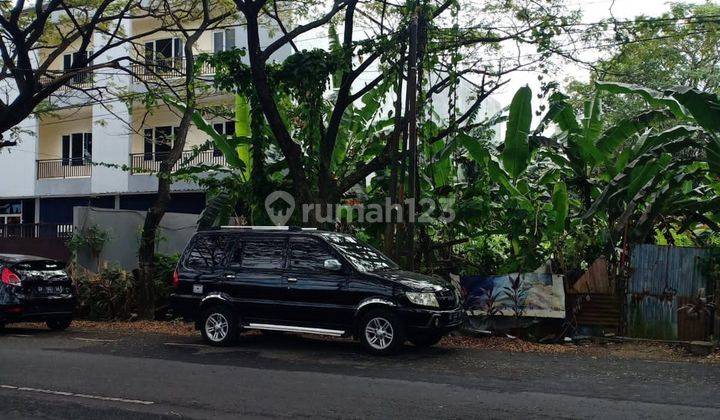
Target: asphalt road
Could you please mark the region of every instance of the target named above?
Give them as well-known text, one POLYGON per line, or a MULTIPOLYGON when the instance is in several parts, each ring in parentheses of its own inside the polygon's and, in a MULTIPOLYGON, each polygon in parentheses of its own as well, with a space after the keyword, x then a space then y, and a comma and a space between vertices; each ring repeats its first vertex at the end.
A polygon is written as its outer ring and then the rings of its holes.
POLYGON ((404 354, 389 358, 365 356, 353 342, 334 342, 295 336, 270 337, 258 335, 245 338, 238 347, 218 349, 204 346, 198 338, 69 331, 64 333, 10 328, 0 338, 0 419, 31 418, 61 419, 70 418, 400 418, 459 418, 720 418, 720 368, 716 365, 603 358, 585 358, 569 355, 512 354, 486 351, 437 348, 419 351, 409 346, 404 354))

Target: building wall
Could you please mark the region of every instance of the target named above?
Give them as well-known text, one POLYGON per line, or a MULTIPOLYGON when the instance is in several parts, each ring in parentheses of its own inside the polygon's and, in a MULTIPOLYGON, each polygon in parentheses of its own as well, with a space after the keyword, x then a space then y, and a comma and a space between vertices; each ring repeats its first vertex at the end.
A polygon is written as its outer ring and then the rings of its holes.
MULTIPOLYGON (((79 256, 80 265, 94 269, 105 261, 118 264, 126 270, 131 270, 137 268, 137 253, 140 230, 145 217, 145 211, 123 210, 111 210, 83 207, 75 207, 74 212, 74 229, 79 230, 94 225, 101 226, 110 236, 111 240, 105 245, 100 256, 99 261, 93 260, 87 252, 81 252, 79 256)), ((196 231, 197 216, 190 214, 182 214, 167 212, 160 225, 159 240, 157 244, 158 252, 162 254, 171 255, 181 253, 190 239, 196 231)))
POLYGON ((83 107, 69 110, 62 110, 40 118, 39 128, 38 159, 42 160, 62 158, 62 136, 66 134, 92 132, 93 130, 92 107, 83 107))
MULTIPOLYGON (((128 125, 131 120, 131 113, 126 104, 113 97, 102 104, 94 104, 92 108, 94 129, 93 136, 93 161, 118 166, 126 165, 129 161, 131 134, 128 125)), ((119 193, 127 190, 129 174, 123 170, 110 166, 93 166, 91 189, 93 194, 119 193)), ((107 72, 105 78, 96 78, 96 84, 100 86, 107 86, 110 91, 117 89, 128 89, 131 85, 130 76, 120 72, 107 72)), ((131 51, 131 47, 127 45, 122 45, 104 52, 99 59, 104 62, 127 56, 131 51)), ((129 35, 133 34, 131 22, 125 21, 122 30, 129 35)), ((107 44, 104 34, 95 33, 96 44, 107 44)))
MULTIPOLYGON (((29 197, 34 196, 35 190, 36 165, 38 142, 38 120, 33 117, 29 117, 18 126, 17 145, 0 150, 0 177, 3 181, 0 185, 0 198, 29 197)), ((4 133, 7 139, 11 138, 9 133, 4 133)))

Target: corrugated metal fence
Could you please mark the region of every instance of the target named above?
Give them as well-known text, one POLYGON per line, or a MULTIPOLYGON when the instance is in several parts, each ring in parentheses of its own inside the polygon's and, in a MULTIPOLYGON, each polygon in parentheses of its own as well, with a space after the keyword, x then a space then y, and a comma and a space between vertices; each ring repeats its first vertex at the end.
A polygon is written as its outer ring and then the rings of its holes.
POLYGON ((627 335, 635 337, 674 340, 701 340, 706 338, 709 330, 709 318, 705 316, 689 316, 685 310, 677 310, 697 298, 700 289, 708 289, 707 281, 699 270, 699 261, 706 254, 705 250, 697 248, 681 248, 666 246, 638 245, 633 248, 631 256, 631 276, 629 280, 626 297, 626 307, 627 335))

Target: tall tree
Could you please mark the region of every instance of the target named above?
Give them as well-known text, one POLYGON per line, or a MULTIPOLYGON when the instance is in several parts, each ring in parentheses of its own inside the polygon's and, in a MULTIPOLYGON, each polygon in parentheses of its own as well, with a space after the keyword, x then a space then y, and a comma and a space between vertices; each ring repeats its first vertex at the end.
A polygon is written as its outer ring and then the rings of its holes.
MULTIPOLYGON (((337 153, 336 147, 353 147, 344 143, 356 106, 365 95, 376 95, 373 100, 379 102, 378 110, 392 101, 386 99, 391 77, 407 58, 397 47, 408 44, 410 16, 416 11, 422 16, 425 51, 417 63, 408 63, 407 69, 428 69, 416 84, 423 107, 429 104, 433 95, 446 91, 449 78, 438 77, 431 83, 430 75, 447 74, 448 70, 440 58, 459 50, 469 50, 469 56, 478 57, 487 51, 497 51, 500 43, 506 41, 531 44, 544 49, 541 39, 548 44, 554 31, 548 30, 562 12, 555 1, 541 6, 531 1, 514 3, 501 9, 501 2, 490 1, 482 11, 486 19, 480 22, 474 19, 464 21, 467 27, 448 26, 448 10, 457 3, 451 0, 410 1, 398 4, 382 1, 365 3, 354 0, 336 0, 332 3, 258 0, 235 0, 237 7, 246 20, 250 76, 261 109, 275 142, 282 153, 297 201, 301 203, 337 203, 350 190, 375 172, 385 170, 393 158, 406 158, 392 150, 398 144, 387 140, 397 138, 396 131, 407 133, 408 123, 392 124, 392 120, 400 121, 408 116, 393 114, 389 120, 393 130, 389 133, 380 126, 378 131, 365 133, 365 140, 357 143, 362 147, 337 153), (276 80, 270 58, 285 45, 294 45, 297 38, 314 30, 328 26, 332 23, 342 23, 341 39, 337 43, 341 54, 326 55, 327 61, 317 63, 322 54, 300 50, 287 59, 299 68, 284 70, 284 80, 276 80), (305 103, 313 117, 303 121, 303 133, 313 135, 302 139, 294 125, 298 120, 284 115, 276 95, 278 83, 288 85, 295 83, 290 89, 294 100, 305 103), (280 22, 280 35, 266 46, 261 44, 261 27, 268 18, 272 22, 280 22), (321 100, 331 73, 340 81, 334 94, 326 101, 321 100), (304 11, 300 19, 291 20, 277 10, 297 10, 304 11), (357 36, 362 29, 370 27, 375 36, 357 36), (316 79, 320 82, 312 86, 307 81, 316 79), (307 66, 314 59, 318 67, 307 66), (332 163, 339 157, 345 161, 332 163)), ((474 96, 476 100, 451 125, 435 132, 422 142, 435 143, 454 135, 474 120, 483 100, 500 85, 500 78, 512 71, 504 66, 480 65, 469 58, 459 77, 482 74, 487 80, 474 96)), ((428 107, 419 114, 433 113, 428 107)), ((523 68, 525 62, 511 68, 523 68)))
POLYGON ((141 302, 139 306, 143 312, 140 316, 147 319, 153 317, 154 302, 153 283, 156 273, 155 252, 159 226, 165 214, 171 198, 171 189, 174 179, 174 169, 182 157, 186 144, 189 130, 199 106, 198 99, 203 83, 198 77, 196 70, 197 42, 203 34, 228 23, 227 19, 236 14, 236 10, 225 7, 223 3, 211 0, 196 0, 192 2, 178 2, 170 0, 164 0, 158 5, 159 23, 168 30, 180 36, 184 43, 182 60, 175 65, 182 76, 176 80, 166 81, 162 74, 162 69, 154 66, 151 59, 144 71, 151 73, 161 72, 149 80, 159 80, 156 84, 149 83, 148 96, 154 101, 171 105, 173 110, 179 110, 180 121, 174 132, 171 150, 162 157, 157 174, 158 180, 158 190, 154 203, 147 211, 142 229, 138 254, 139 272, 139 294, 141 302))
MULTIPOLYGON (((594 81, 607 81, 629 83, 661 90, 677 86, 688 86, 707 92, 720 93, 720 4, 713 2, 699 4, 675 2, 670 4, 670 11, 657 17, 639 16, 632 21, 618 22, 611 20, 607 23, 613 30, 595 39, 601 51, 606 50, 610 52, 610 56, 593 64, 589 83, 573 81, 568 86, 572 99, 578 106, 593 90, 594 81)), ((635 97, 608 97, 607 107, 611 112, 605 117, 616 121, 637 114, 646 105, 635 97)))

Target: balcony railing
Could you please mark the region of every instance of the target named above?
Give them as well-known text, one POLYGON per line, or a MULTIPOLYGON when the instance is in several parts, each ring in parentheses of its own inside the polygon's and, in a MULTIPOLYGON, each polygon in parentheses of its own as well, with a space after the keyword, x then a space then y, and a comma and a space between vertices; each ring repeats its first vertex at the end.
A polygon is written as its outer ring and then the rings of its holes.
MULTIPOLYGON (((140 81, 150 81, 162 78, 175 78, 185 76, 185 58, 180 57, 176 57, 142 63, 135 63, 131 64, 131 70, 136 79, 140 81)), ((201 66, 199 70, 199 75, 207 75, 214 74, 215 70, 213 66, 209 63, 205 62, 201 66)))
POLYGON ((82 159, 74 159, 69 159, 37 160, 37 179, 67 178, 90 177, 92 173, 92 165, 88 162, 82 159))
MULTIPOLYGON (((202 164, 209 165, 219 165, 224 166, 226 162, 224 155, 213 150, 202 151, 196 155, 196 151, 187 150, 182 153, 181 159, 173 166, 172 172, 176 171, 182 167, 195 166, 202 164)), ((131 174, 144 174, 158 172, 160 167, 161 161, 167 157, 168 152, 158 152, 154 153, 138 153, 130 155, 131 174)))
POLYGON ((71 237, 73 233, 73 224, 37 223, 23 223, 21 224, 0 224, 0 238, 61 238, 66 239, 71 237))
MULTIPOLYGON (((88 89, 94 87, 94 80, 93 73, 89 71, 75 74, 71 79, 57 90, 59 92, 65 92, 74 89, 88 89)), ((43 76, 39 79, 42 84, 48 84, 64 73, 60 71, 43 76)))

